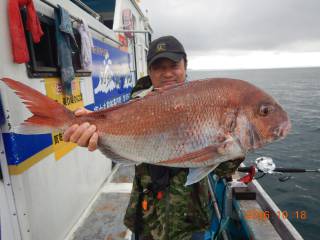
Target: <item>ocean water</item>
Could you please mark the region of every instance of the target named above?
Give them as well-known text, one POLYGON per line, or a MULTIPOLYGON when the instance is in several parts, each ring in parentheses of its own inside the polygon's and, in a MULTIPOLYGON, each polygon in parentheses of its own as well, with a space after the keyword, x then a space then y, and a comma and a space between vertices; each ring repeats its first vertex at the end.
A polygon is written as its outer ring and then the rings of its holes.
MULTIPOLYGON (((292 130, 284 140, 273 143, 255 152, 248 155, 245 161, 245 165, 251 165, 258 156, 267 156, 273 159, 277 167, 292 167, 312 169, 320 169, 320 68, 292 68, 290 69, 267 69, 245 70, 198 71, 188 71, 188 80, 212 77, 224 77, 235 78, 245 80, 250 82, 261 88, 276 98, 288 113, 292 122, 292 130)), ((284 175, 292 178, 284 182, 279 181, 279 176, 268 175, 258 180, 260 183, 283 212, 288 214, 288 218, 291 222, 305 239, 320 239, 320 173, 295 173, 284 175)))

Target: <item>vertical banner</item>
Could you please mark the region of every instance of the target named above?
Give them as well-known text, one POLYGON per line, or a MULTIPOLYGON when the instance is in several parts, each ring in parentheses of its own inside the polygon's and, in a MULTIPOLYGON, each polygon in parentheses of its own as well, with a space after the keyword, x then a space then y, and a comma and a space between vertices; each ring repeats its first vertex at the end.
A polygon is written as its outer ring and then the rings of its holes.
MULTIPOLYGON (((62 104, 67 108, 72 111, 73 111, 83 106, 82 95, 80 89, 80 78, 75 78, 72 82, 72 96, 67 96, 63 93, 63 89, 59 79, 57 78, 45 78, 45 85, 47 96, 56 101, 62 104)), ((64 142, 62 137, 63 133, 61 132, 53 131, 52 134, 53 150, 55 155, 55 159, 58 160, 78 145, 69 142, 68 143, 64 142)))
POLYGON ((94 39, 94 47, 92 52, 93 60, 93 67, 92 76, 93 86, 94 102, 95 102, 94 106, 90 107, 87 106, 87 108, 95 111, 106 108, 125 102, 129 100, 131 91, 135 83, 133 75, 130 71, 130 57, 128 53, 98 40, 94 39))

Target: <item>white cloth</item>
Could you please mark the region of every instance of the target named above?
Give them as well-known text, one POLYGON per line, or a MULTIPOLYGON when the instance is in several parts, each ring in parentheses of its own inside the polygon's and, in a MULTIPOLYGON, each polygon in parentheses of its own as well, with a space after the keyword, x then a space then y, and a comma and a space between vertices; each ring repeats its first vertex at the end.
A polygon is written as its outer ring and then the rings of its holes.
POLYGON ((80 34, 81 38, 81 63, 82 69, 90 71, 92 70, 92 54, 93 42, 92 37, 88 26, 85 22, 81 21, 83 22, 78 26, 78 30, 80 34))

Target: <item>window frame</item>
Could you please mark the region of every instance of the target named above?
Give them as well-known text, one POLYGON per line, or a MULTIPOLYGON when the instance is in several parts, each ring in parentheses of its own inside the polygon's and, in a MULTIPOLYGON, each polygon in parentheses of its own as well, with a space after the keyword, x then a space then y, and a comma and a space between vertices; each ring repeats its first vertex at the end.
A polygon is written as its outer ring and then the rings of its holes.
MULTIPOLYGON (((45 24, 46 27, 43 28, 44 34, 49 35, 49 38, 54 40, 50 41, 47 41, 48 47, 48 51, 50 62, 53 66, 39 66, 37 63, 35 45, 36 43, 33 42, 31 34, 29 31, 26 31, 26 10, 22 8, 21 13, 22 17, 26 36, 26 40, 29 52, 30 60, 26 63, 27 73, 29 78, 57 77, 61 77, 60 71, 58 67, 58 59, 55 55, 54 51, 58 50, 52 45, 52 41, 56 43, 56 38, 55 33, 51 36, 47 26, 55 27, 55 20, 47 16, 37 12, 37 14, 42 25, 45 24)), ((75 77, 86 77, 91 76, 92 72, 84 69, 81 69, 81 39, 78 37, 76 37, 78 48, 77 53, 76 53, 79 57, 78 61, 80 65, 75 65, 75 62, 73 60, 73 64, 75 75, 75 77)), ((77 30, 73 28, 75 35, 79 34, 77 30)))

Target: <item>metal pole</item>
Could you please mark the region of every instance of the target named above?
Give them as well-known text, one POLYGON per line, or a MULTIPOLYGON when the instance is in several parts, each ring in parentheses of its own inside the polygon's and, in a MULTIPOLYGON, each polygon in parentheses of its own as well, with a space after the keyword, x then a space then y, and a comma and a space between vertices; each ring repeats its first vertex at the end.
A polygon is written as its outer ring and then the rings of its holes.
MULTIPOLYGON (((116 43, 121 46, 123 46, 123 44, 115 39, 110 37, 98 30, 90 26, 89 27, 90 29, 98 33, 104 37, 116 43)), ((39 0, 42 2, 55 9, 59 8, 58 7, 50 2, 46 0, 39 0)), ((79 23, 83 22, 81 20, 81 19, 70 14, 69 14, 72 19, 73 19, 79 23)))
MULTIPOLYGON (((221 215, 217 201, 217 199, 216 199, 212 184, 208 176, 209 190, 212 200, 213 204, 216 215, 219 221, 221 220, 221 215)), ((228 240, 229 239, 225 231, 226 230, 222 230, 222 236, 224 240, 228 240)), ((222 204, 224 204, 223 202, 222 204)))
POLYGON ((100 20, 101 16, 88 6, 81 1, 79 0, 71 0, 71 2, 72 2, 84 10, 89 13, 93 16, 98 20, 100 20))
POLYGON ((129 33, 150 33, 150 31, 144 30, 129 30, 120 29, 116 30, 112 30, 115 32, 126 33, 128 32, 129 33))

